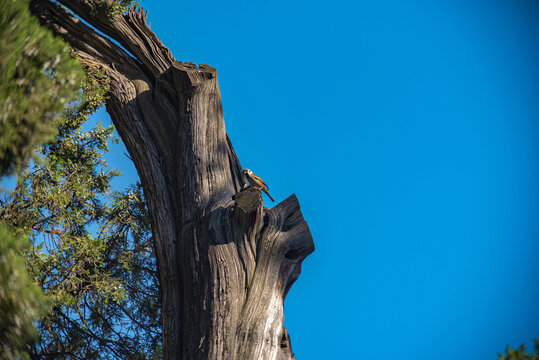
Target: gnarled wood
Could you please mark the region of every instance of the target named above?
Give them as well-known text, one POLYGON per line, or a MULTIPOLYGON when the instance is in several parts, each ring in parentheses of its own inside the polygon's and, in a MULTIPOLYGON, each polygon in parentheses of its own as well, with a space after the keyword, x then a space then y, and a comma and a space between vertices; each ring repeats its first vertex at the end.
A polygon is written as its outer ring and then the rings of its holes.
POLYGON ((103 11, 87 0, 60 0, 72 13, 48 0, 32 0, 31 9, 46 25, 69 42, 78 58, 88 66, 103 68, 111 80, 110 98, 105 105, 134 162, 141 179, 151 216, 162 290, 163 350, 165 359, 293 359, 288 333, 283 328, 284 318, 283 302, 291 286, 301 272, 301 263, 314 249, 312 238, 296 197, 292 195, 272 209, 264 208, 260 192, 246 185, 241 165, 226 133, 216 70, 209 65, 177 62, 146 24, 146 16, 143 12, 132 10, 110 23, 103 11), (115 44, 111 39, 118 41, 122 47, 115 44))

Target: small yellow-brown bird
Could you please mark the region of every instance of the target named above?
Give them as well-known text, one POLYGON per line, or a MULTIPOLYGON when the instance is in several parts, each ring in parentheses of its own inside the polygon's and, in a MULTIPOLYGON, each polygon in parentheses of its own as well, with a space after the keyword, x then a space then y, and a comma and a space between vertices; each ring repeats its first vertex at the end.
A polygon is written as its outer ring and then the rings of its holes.
POLYGON ((254 188, 263 191, 274 203, 274 199, 271 196, 268 191, 269 187, 267 185, 259 176, 255 174, 249 169, 244 169, 243 173, 246 175, 250 185, 254 188))

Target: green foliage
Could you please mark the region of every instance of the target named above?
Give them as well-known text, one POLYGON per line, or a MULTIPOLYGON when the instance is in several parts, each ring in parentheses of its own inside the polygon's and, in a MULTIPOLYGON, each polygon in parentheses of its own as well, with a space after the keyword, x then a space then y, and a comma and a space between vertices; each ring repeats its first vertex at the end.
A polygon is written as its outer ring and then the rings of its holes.
POLYGON ((22 167, 37 146, 54 138, 59 113, 65 105, 78 98, 78 92, 83 74, 82 66, 75 60, 71 58, 69 49, 62 40, 53 36, 51 32, 40 26, 37 20, 30 15, 27 0, 1 0, 0 10, 0 70, 0 176, 9 174, 15 166, 22 167))
MULTIPOLYGON (((27 160, 31 157, 36 146, 54 138, 56 130, 57 113, 62 110, 65 105, 78 97, 78 91, 83 74, 81 65, 70 57, 69 48, 60 40, 53 37, 50 31, 40 27, 36 19, 31 17, 28 10, 28 1, 10 0, 1 0, 0 5, 0 95, 0 177, 23 168, 27 160)), ((42 314, 48 302, 44 298, 41 290, 28 275, 24 267, 25 261, 20 252, 31 243, 22 236, 24 229, 15 229, 1 221, 0 226, 0 358, 5 359, 14 359, 27 358, 31 343, 37 334, 34 324, 42 314)))
POLYGON ((32 322, 37 321, 47 307, 40 288, 35 285, 25 270, 24 258, 19 254, 30 245, 29 241, 19 236, 14 235, 8 228, 6 224, 0 223, 0 359, 14 359, 27 358, 31 343, 37 339, 37 332, 32 322))
POLYGON ((518 349, 512 349, 507 345, 506 351, 506 355, 500 354, 498 360, 539 360, 539 340, 535 339, 535 355, 526 353, 526 348, 523 343, 518 349))
POLYGON ((28 267, 53 303, 52 310, 40 323, 41 342, 33 348, 34 355, 45 358, 115 359, 119 358, 146 359, 158 356, 160 347, 160 303, 155 260, 151 244, 149 220, 140 186, 132 186, 124 192, 112 191, 111 182, 120 172, 110 168, 103 158, 110 142, 118 141, 111 126, 106 128, 99 124, 89 131, 81 127, 86 119, 104 102, 108 87, 108 80, 99 69, 88 69, 88 80, 83 87, 84 98, 81 103, 67 111, 60 126, 56 142, 43 147, 40 153, 44 159, 21 174, 18 185, 14 192, 0 201, 0 217, 25 233, 35 245, 28 256, 28 267))
MULTIPOLYGON (((81 65, 70 57, 69 49, 28 14, 28 0, 0 0, 0 177, 16 170, 19 176, 16 190, 0 197, 0 221, 5 224, 0 231, 0 358, 26 358, 28 350, 32 358, 53 359, 147 359, 160 357, 160 303, 155 260, 151 243, 148 217, 140 185, 134 186, 123 192, 112 191, 111 182, 120 173, 109 167, 103 157, 111 141, 117 141, 113 127, 96 126, 90 130, 83 130, 83 124, 106 100, 109 80, 101 69, 85 69, 88 74, 81 88, 81 80, 85 78, 81 65), (22 239, 29 239, 32 246, 26 253, 26 268, 45 292, 46 299, 25 272, 23 257, 17 257, 22 239), (39 342, 30 348, 29 344, 36 332, 34 325, 45 304, 50 304, 49 310, 39 321, 39 342), (36 155, 41 155, 26 171, 22 171, 27 160, 32 157, 37 146, 47 142, 36 155)), ((106 10, 111 17, 127 9, 131 1, 107 2, 106 10)))
POLYGON ((109 21, 114 21, 114 18, 118 15, 123 14, 130 8, 138 6, 138 1, 134 0, 98 0, 94 2, 95 10, 99 13, 105 14, 109 21))

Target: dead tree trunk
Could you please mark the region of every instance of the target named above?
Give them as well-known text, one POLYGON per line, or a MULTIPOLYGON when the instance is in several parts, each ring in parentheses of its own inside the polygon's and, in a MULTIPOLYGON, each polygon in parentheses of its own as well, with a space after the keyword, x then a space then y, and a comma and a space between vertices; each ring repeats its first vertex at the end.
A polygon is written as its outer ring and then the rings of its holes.
POLYGON ((283 327, 283 301, 289 289, 300 273, 302 260, 314 250, 312 238, 296 197, 292 195, 272 209, 263 208, 261 193, 245 186, 241 165, 226 133, 216 70, 208 65, 178 62, 148 27, 145 13, 133 10, 110 21, 104 8, 89 0, 60 0, 63 8, 48 0, 33 0, 31 8, 41 21, 71 44, 77 57, 87 66, 103 68, 111 81, 110 95, 106 107, 137 168, 150 210, 162 291, 162 315, 164 359, 293 359, 288 335, 283 327))

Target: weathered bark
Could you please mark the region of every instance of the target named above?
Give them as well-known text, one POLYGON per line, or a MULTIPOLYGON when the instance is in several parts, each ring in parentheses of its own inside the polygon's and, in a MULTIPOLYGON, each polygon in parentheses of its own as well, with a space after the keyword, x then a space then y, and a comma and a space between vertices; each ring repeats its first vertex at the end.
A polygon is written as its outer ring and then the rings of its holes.
POLYGON ((137 168, 151 215, 153 236, 157 253, 163 302, 162 306, 164 359, 293 359, 288 333, 284 328, 283 302, 291 286, 300 274, 302 260, 314 250, 312 238, 296 197, 292 195, 272 209, 263 208, 261 192, 246 186, 239 160, 226 134, 216 70, 208 65, 178 62, 147 26, 145 13, 134 10, 109 22, 104 12, 89 1, 73 0, 59 0, 63 8, 48 0, 34 0, 31 7, 33 12, 49 27, 71 44, 77 57, 88 66, 103 68, 111 80, 110 98, 105 105, 137 168))

